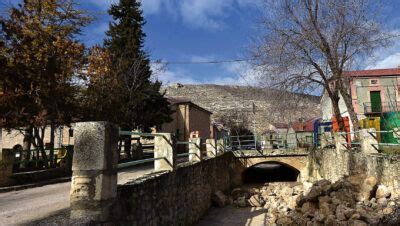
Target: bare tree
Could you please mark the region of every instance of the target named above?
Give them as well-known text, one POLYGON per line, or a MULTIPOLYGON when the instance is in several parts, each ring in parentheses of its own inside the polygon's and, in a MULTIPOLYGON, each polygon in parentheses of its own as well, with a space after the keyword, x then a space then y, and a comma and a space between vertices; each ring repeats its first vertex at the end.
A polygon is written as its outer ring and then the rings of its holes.
POLYGON ((342 129, 344 127, 338 103, 341 95, 345 103, 355 130, 360 128, 357 117, 353 107, 349 87, 348 80, 344 79, 344 71, 354 68, 359 62, 368 57, 378 48, 388 44, 392 36, 382 30, 376 15, 371 13, 376 1, 360 0, 267 0, 268 14, 262 24, 267 32, 256 46, 254 53, 258 65, 264 72, 264 78, 268 86, 298 93, 313 93, 324 90, 329 96, 332 102, 334 113, 342 129))

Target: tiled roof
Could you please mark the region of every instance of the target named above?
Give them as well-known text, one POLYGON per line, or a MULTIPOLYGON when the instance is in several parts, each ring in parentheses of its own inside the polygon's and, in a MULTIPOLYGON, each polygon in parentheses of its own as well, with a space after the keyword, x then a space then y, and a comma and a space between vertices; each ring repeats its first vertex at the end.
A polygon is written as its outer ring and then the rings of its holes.
POLYGON ((345 77, 346 76, 355 77, 369 77, 388 76, 400 76, 400 68, 394 68, 390 69, 379 69, 367 70, 349 71, 344 72, 345 77))
POLYGON ((198 105, 193 103, 190 99, 179 97, 166 97, 168 101, 171 105, 175 105, 186 104, 190 105, 198 109, 208 113, 211 114, 213 113, 209 111, 198 105))

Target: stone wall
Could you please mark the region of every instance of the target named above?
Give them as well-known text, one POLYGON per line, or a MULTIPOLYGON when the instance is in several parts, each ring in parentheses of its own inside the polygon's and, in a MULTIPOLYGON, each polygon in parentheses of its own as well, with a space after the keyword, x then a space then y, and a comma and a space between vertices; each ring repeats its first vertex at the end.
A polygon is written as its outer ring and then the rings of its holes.
POLYGON ((211 206, 211 198, 214 192, 218 190, 225 191, 231 187, 231 164, 234 157, 231 153, 226 153, 215 158, 210 158, 198 163, 187 163, 179 166, 175 171, 150 174, 136 180, 132 182, 118 187, 118 194, 117 205, 115 209, 113 222, 118 222, 122 224, 137 225, 191 225, 197 222, 211 206))
POLYGON ((327 148, 322 150, 316 150, 311 152, 309 158, 309 172, 310 180, 327 179, 335 182, 348 175, 354 175, 373 176, 377 178, 378 182, 387 186, 395 197, 400 197, 400 156, 384 154, 367 154, 355 151, 328 149, 327 148))

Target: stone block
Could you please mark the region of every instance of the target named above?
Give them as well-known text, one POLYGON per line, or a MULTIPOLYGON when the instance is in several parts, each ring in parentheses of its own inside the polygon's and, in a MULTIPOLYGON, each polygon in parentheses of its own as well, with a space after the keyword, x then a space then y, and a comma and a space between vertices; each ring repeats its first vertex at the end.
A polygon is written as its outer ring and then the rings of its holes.
POLYGON ((0 153, 0 186, 7 186, 11 184, 12 184, 12 177, 11 179, 12 174, 14 157, 14 153, 13 153, 12 149, 2 149, 0 153))
POLYGON ((378 153, 377 149, 378 147, 378 142, 376 138, 377 134, 376 135, 376 130, 373 128, 369 128, 371 129, 364 129, 360 130, 361 146, 361 151, 365 153, 378 153))
POLYGON ((75 142, 74 147, 73 165, 72 168, 73 171, 80 170, 100 170, 107 169, 111 167, 110 163, 116 163, 118 160, 118 141, 119 131, 118 127, 110 123, 104 122, 84 122, 80 123, 73 124, 75 142))
POLYGON ((155 160, 154 166, 155 164, 155 171, 170 171, 175 169, 176 167, 176 159, 177 155, 174 143, 175 142, 172 137, 173 136, 169 133, 160 133, 160 135, 155 137, 154 148, 154 157, 157 158, 161 158, 163 159, 155 160))
POLYGON ((206 145, 207 157, 211 157, 212 158, 217 156, 217 150, 216 143, 214 139, 207 139, 206 141, 206 145))
POLYGON ((201 145, 201 138, 190 138, 189 141, 189 162, 199 162, 202 160, 201 145))
POLYGON ((74 124, 74 133, 75 137, 74 154, 72 164, 73 175, 72 177, 70 195, 71 217, 72 221, 81 220, 92 222, 102 221, 107 219, 114 201, 117 196, 117 175, 118 153, 118 142, 119 130, 117 126, 113 124, 105 122, 83 122, 74 124))
POLYGON ((224 153, 225 152, 225 148, 224 141, 223 139, 218 139, 217 142, 217 154, 219 155, 224 153))

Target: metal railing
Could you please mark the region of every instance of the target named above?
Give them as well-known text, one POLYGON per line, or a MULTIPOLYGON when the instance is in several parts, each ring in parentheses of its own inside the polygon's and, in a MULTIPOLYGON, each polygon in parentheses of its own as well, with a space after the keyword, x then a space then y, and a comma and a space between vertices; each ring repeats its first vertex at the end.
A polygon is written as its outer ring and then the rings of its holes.
MULTIPOLYGON (((129 161, 120 163, 118 165, 118 169, 122 169, 146 163, 155 162, 153 161, 164 159, 164 157, 159 157, 155 158, 154 155, 154 142, 152 145, 148 145, 146 148, 146 158, 142 159, 134 160, 129 161), (148 157, 151 156, 150 158, 148 157)), ((137 136, 140 138, 144 137, 147 138, 153 138, 159 136, 163 136, 162 134, 152 133, 146 133, 127 131, 119 131, 119 135, 122 136, 137 136)), ((142 149, 143 153, 144 155, 145 153, 142 149)), ((120 146, 123 147, 124 145, 120 146)), ((143 148, 143 144, 142 147, 140 147, 143 148)), ((122 147, 121 150, 122 152, 122 147)))
POLYGON ((382 103, 376 102, 378 103, 371 102, 367 102, 363 104, 364 106, 364 113, 377 113, 392 112, 396 112, 400 110, 400 102, 380 102, 382 103))

